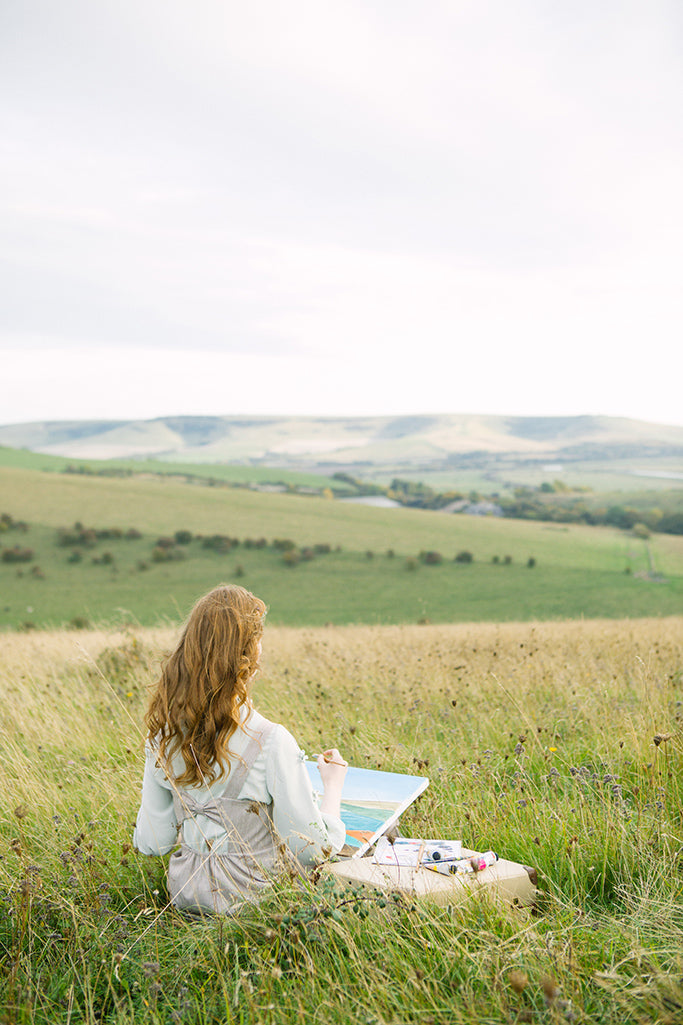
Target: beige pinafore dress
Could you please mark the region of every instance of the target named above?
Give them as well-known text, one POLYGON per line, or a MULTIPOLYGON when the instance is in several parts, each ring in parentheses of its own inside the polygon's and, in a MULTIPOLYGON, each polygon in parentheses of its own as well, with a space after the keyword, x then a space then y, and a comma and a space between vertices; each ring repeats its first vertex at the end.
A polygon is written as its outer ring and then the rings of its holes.
POLYGON ((229 773, 227 786, 222 794, 203 803, 196 800, 190 791, 175 789, 174 794, 174 807, 179 830, 180 847, 171 854, 168 870, 168 887, 172 902, 178 909, 215 914, 230 914, 246 901, 254 901, 282 867, 282 863, 272 819, 272 806, 239 797, 248 773, 274 726, 270 724, 249 741, 242 760, 234 760, 229 773), (201 815, 225 829, 227 839, 221 838, 219 851, 210 850, 198 853, 183 841, 183 824, 188 818, 201 815))

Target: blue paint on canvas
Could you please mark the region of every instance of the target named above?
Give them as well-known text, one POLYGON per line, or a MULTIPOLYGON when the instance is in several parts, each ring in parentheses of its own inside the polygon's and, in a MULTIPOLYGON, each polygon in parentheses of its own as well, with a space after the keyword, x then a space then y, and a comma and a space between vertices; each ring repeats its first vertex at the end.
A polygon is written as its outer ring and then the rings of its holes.
MULTIPOLYGON (((341 816, 347 831, 347 844, 358 849, 359 854, 380 836, 428 785, 428 778, 361 768, 350 766, 347 772, 342 793, 341 816), (350 833, 368 834, 360 838, 350 833)), ((314 791, 321 795, 323 791, 322 781, 316 763, 305 761, 314 791)))

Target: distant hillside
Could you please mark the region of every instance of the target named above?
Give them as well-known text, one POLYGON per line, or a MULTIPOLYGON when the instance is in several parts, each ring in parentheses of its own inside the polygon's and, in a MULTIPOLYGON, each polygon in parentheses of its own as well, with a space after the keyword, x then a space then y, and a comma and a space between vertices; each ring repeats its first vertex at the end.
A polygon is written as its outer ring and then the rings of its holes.
POLYGON ((77 459, 116 459, 154 456, 159 459, 192 462, 219 462, 288 467, 317 466, 337 467, 388 466, 399 468, 448 466, 479 453, 504 459, 549 460, 683 457, 683 427, 668 426, 627 419, 596 416, 558 417, 516 417, 443 414, 421 416, 348 418, 274 417, 167 417, 141 421, 50 421, 0 427, 0 445, 77 459))

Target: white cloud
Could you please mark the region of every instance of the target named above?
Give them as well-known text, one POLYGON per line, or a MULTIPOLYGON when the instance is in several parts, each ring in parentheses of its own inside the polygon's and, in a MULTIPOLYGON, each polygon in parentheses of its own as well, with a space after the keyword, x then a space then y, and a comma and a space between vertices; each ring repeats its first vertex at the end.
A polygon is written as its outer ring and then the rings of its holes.
POLYGON ((363 412, 406 411, 601 412, 683 422, 675 384, 680 378, 682 313, 678 277, 683 245, 680 7, 666 2, 542 3, 391 3, 237 0, 127 0, 49 4, 28 0, 0 12, 0 141, 4 170, 0 185, 0 257, 6 269, 0 340, 7 383, 0 421, 66 416, 140 416, 179 412, 363 412), (130 378, 129 367, 144 368, 140 382, 130 378))

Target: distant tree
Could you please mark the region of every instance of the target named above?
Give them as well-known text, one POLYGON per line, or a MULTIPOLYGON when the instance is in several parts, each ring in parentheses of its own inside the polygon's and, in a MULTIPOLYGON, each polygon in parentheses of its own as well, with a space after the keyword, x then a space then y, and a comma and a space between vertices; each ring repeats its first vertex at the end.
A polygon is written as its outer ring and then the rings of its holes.
POLYGON ((473 555, 470 551, 464 550, 459 552, 458 552, 454 558, 455 562, 463 564, 471 563, 475 560, 473 555))
POLYGON ((1 558, 4 563, 23 563, 32 561, 34 557, 34 551, 29 548, 23 548, 19 546, 15 546, 12 548, 3 549, 1 558))
POLYGON ((660 521, 658 529, 662 532, 674 534, 683 534, 683 513, 673 513, 675 514, 664 515, 660 521))
POLYGON ((231 538, 224 535, 215 534, 203 538, 202 543, 202 548, 210 549, 218 553, 228 553, 233 545, 231 538))
POLYGON ((613 505, 608 508, 605 515, 605 524, 613 526, 622 529, 628 529, 632 527, 635 522, 637 522, 638 516, 635 510, 630 510, 618 505, 613 505))

